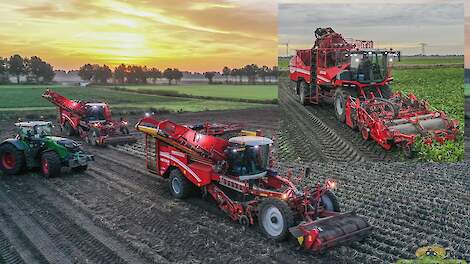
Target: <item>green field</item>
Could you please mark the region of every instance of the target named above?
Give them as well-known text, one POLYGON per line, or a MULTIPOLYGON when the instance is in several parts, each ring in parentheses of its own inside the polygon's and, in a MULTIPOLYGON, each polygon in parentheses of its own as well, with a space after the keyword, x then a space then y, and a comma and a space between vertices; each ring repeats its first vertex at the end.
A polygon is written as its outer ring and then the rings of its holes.
POLYGON ((408 56, 403 56, 399 62, 396 62, 397 65, 428 64, 456 64, 460 63, 463 64, 464 62, 464 57, 462 56, 431 56, 427 57, 419 56, 414 56, 406 57, 408 56))
MULTIPOLYGON (((74 86, 60 86, 54 85, 54 90, 70 98, 74 99, 104 101, 108 102, 115 111, 139 109, 148 109, 152 108, 161 110, 176 111, 200 111, 213 110, 242 109, 266 106, 261 104, 203 99, 138 94, 118 91, 112 91, 108 89, 94 87, 86 88, 82 88, 74 86)), ((0 85, 0 115, 20 115, 22 111, 49 114, 55 112, 55 107, 49 102, 41 97, 46 86, 32 85, 0 85)))
MULTIPOLYGON (((420 56, 402 56, 400 61, 395 63, 395 65, 424 65, 429 64, 433 65, 438 64, 456 64, 460 63, 463 64, 464 62, 464 57, 462 56, 430 56, 426 57, 420 56)), ((287 59, 280 59, 279 58, 278 63, 279 68, 287 68, 288 66, 289 60, 287 59)))
POLYGON ((209 97, 233 99, 262 100, 270 100, 277 99, 278 93, 277 85, 209 85, 205 84, 203 85, 180 85, 176 86, 162 85, 132 85, 118 86, 118 87, 127 89, 131 91, 137 90, 141 92, 149 91, 150 92, 156 92, 160 91, 176 93, 180 95, 184 95, 204 97, 209 97))

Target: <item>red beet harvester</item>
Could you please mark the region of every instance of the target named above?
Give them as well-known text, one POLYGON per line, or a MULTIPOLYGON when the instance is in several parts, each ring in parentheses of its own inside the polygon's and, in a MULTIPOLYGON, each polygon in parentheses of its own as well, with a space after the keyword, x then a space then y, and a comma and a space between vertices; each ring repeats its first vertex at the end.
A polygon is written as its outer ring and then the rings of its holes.
POLYGON ((293 89, 301 104, 318 104, 323 100, 334 100, 334 110, 339 121, 344 122, 351 128, 359 130, 365 140, 371 139, 375 141, 388 151, 395 145, 402 147, 408 151, 418 136, 422 137, 425 143, 430 143, 434 140, 442 143, 448 140, 454 140, 458 132, 458 121, 449 119, 444 112, 432 110, 426 101, 417 99, 413 94, 405 95, 392 92, 391 85, 393 80, 392 73, 392 65, 394 61, 400 58, 400 52, 392 50, 375 49, 373 41, 345 39, 331 28, 318 28, 315 32, 316 41, 312 49, 298 50, 289 63, 290 77, 293 89))
POLYGON ((282 177, 269 168, 271 139, 259 136, 258 132, 245 131, 238 135, 227 139, 197 132, 188 126, 181 125, 168 120, 158 120, 153 117, 145 117, 136 124, 136 129, 145 134, 145 147, 147 167, 150 171, 158 175, 169 178, 169 188, 172 195, 177 198, 185 198, 198 189, 205 195, 213 198, 220 208, 234 220, 244 225, 253 225, 257 221, 262 232, 268 237, 275 240, 283 240, 291 233, 305 249, 317 252, 346 242, 364 238, 372 228, 365 219, 352 213, 340 213, 338 201, 331 190, 336 184, 330 180, 323 186, 319 184, 312 188, 297 188, 288 177, 282 177))
POLYGON ((57 106, 59 113, 59 122, 64 133, 68 136, 78 135, 89 144, 94 145, 106 145, 131 144, 136 142, 136 138, 129 134, 128 123, 126 120, 114 121, 111 115, 111 111, 108 105, 103 102, 91 102, 77 101, 69 99, 52 90, 48 89, 41 96, 57 106))

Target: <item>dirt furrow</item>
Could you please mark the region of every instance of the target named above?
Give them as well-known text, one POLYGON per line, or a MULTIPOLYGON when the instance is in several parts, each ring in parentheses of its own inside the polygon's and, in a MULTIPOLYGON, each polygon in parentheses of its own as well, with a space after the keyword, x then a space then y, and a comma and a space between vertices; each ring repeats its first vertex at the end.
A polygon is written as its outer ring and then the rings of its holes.
POLYGON ((70 256, 71 259, 80 259, 84 262, 89 261, 96 263, 127 263, 123 259, 73 220, 66 215, 57 207, 43 199, 38 203, 38 198, 43 197, 37 191, 23 183, 10 181, 6 184, 10 190, 9 194, 17 206, 23 211, 32 213, 30 215, 52 239, 57 247, 63 252, 70 256))
MULTIPOLYGON (((279 90, 280 96, 280 103, 284 127, 295 126, 299 123, 305 123, 304 131, 299 131, 293 132, 281 130, 281 133, 289 133, 282 137, 291 138, 290 142, 294 147, 296 152, 302 161, 310 161, 309 151, 305 151, 307 148, 299 148, 295 146, 299 139, 294 136, 299 133, 304 133, 317 134, 316 138, 321 138, 320 142, 315 143, 321 146, 316 154, 322 153, 327 156, 329 161, 342 162, 360 162, 366 160, 380 161, 387 160, 387 161, 397 159, 393 155, 385 151, 372 141, 364 141, 358 132, 351 129, 345 125, 338 123, 333 111, 331 105, 303 106, 298 103, 297 100, 287 86, 286 79, 280 82, 279 90)), ((285 157, 281 156, 280 159, 288 160, 289 157, 285 157)), ((306 144, 306 140, 300 140, 301 143, 306 144)))
MULTIPOLYGON (((290 117, 287 121, 290 122, 295 122, 303 125, 302 130, 297 131, 297 133, 304 133, 312 136, 306 139, 308 140, 301 143, 307 144, 310 143, 311 137, 317 139, 313 142, 321 152, 315 153, 318 155, 324 155, 328 161, 342 161, 357 162, 364 159, 363 155, 350 146, 349 143, 344 140, 322 121, 310 112, 304 107, 297 103, 292 96, 284 89, 280 89, 280 94, 281 98, 280 105, 282 110, 290 117)), ((311 152, 310 149, 308 151, 305 148, 297 150, 304 154, 311 152)))

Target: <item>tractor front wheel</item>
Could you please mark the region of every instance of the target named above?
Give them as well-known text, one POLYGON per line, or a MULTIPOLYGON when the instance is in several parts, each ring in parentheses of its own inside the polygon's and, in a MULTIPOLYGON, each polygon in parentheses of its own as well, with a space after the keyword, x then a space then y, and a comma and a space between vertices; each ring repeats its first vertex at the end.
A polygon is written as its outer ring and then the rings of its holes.
POLYGON ((51 151, 47 151, 42 154, 41 159, 41 170, 44 177, 48 178, 52 178, 60 176, 61 170, 61 163, 60 158, 56 152, 51 151))
POLYGON ((170 192, 172 196, 178 199, 184 199, 188 197, 193 193, 194 187, 193 183, 188 180, 181 172, 179 169, 174 169, 170 172, 169 181, 169 186, 170 192))
POLYGON ((25 166, 25 160, 24 153, 16 148, 14 145, 7 143, 0 146, 0 168, 3 173, 7 175, 13 175, 17 174, 21 172, 25 166))
POLYGON ((286 202, 276 199, 267 199, 260 203, 258 219, 259 226, 263 234, 269 238, 277 241, 281 241, 286 238, 288 233, 288 229, 293 226, 294 222, 294 217, 292 212, 286 202))

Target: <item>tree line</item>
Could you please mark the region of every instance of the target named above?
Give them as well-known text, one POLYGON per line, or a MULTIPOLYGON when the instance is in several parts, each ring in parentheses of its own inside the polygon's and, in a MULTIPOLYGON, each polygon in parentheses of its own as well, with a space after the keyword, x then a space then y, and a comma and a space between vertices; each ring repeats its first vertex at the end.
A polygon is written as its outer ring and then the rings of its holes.
POLYGON ((48 83, 52 81, 55 75, 52 65, 43 60, 37 56, 33 56, 29 58, 25 57, 15 54, 8 58, 4 58, 0 57, 0 83, 10 83, 10 75, 15 76, 18 84, 20 83, 20 77, 24 75, 27 83, 48 83))
POLYGON ((146 84, 150 78, 156 84, 157 79, 166 78, 170 85, 175 81, 176 83, 182 79, 183 73, 179 70, 175 68, 168 68, 162 72, 156 68, 147 68, 147 66, 129 65, 122 64, 116 67, 112 70, 108 65, 86 64, 79 68, 78 74, 83 80, 103 84, 108 82, 108 80, 112 79, 114 83, 118 83, 122 84, 126 83, 133 84, 146 84))
MULTIPOLYGON (((108 65, 86 64, 79 68, 78 74, 83 80, 91 82, 105 84, 111 79, 113 83, 124 84, 146 84, 150 79, 154 84, 159 79, 167 79, 169 85, 173 84, 173 80, 176 84, 183 78, 183 74, 178 68, 168 68, 162 71, 157 68, 137 65, 128 65, 122 64, 112 69, 108 65)), ((270 68, 267 66, 258 67, 255 63, 239 68, 230 69, 229 67, 224 67, 221 72, 212 71, 203 73, 203 76, 208 80, 211 85, 214 81, 214 77, 218 74, 222 74, 225 78, 225 83, 239 82, 240 84, 245 76, 250 83, 256 83, 256 78, 261 78, 265 84, 267 78, 274 77, 275 79, 278 75, 278 70, 277 66, 270 68)))

